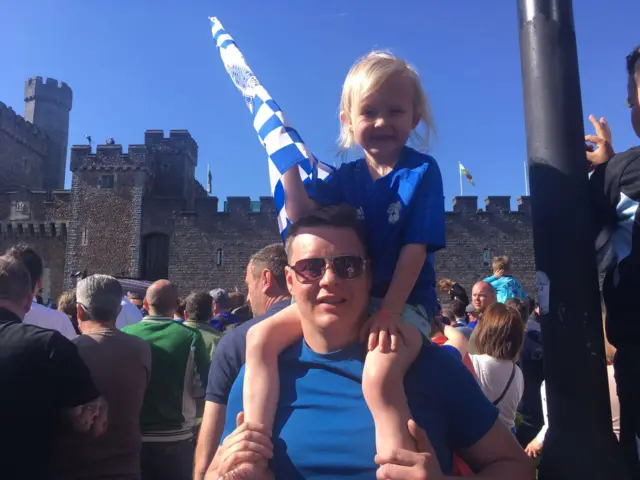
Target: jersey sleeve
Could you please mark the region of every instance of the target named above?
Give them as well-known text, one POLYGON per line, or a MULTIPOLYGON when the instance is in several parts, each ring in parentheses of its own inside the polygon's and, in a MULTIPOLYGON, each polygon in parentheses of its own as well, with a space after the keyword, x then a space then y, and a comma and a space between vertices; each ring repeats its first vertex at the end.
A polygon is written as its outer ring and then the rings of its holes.
POLYGON ((86 403, 99 397, 100 393, 97 389, 93 381, 89 370, 80 356, 76 345, 64 337, 58 332, 53 333, 48 343, 50 364, 49 373, 52 385, 55 385, 56 389, 54 393, 56 406, 61 409, 72 408, 86 403))
POLYGON ((236 328, 230 331, 225 335, 221 339, 215 350, 210 366, 206 391, 206 400, 212 402, 223 405, 227 405, 230 391, 233 384, 238 374, 244 363, 243 352, 244 346, 241 342, 242 331, 236 328))
POLYGON ((404 233, 404 244, 427 244, 427 252, 434 252, 445 247, 445 212, 442 175, 435 160, 431 160, 412 199, 412 204, 408 213, 404 233))
POLYGON ((344 174, 345 170, 345 166, 341 166, 339 169, 335 170, 324 179, 317 179, 310 181, 305 184, 305 188, 310 199, 322 206, 336 205, 343 202, 343 197, 341 193, 341 178, 344 174))
POLYGON ((451 446, 454 451, 472 446, 485 436, 494 425, 498 417, 498 410, 487 398, 476 381, 463 363, 455 360, 446 353, 439 367, 439 382, 441 389, 442 400, 449 410, 447 417, 449 427, 451 446))

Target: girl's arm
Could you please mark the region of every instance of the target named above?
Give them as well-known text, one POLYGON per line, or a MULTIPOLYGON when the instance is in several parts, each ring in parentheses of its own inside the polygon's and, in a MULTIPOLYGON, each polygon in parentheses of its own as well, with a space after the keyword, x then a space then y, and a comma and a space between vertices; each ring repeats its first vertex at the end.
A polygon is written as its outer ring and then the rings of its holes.
POLYGON ((267 319, 252 326, 247 333, 245 373, 243 391, 243 406, 246 421, 263 424, 270 432, 272 430, 280 392, 279 384, 278 355, 302 336, 302 330, 299 310, 297 306, 293 304, 267 319))
POLYGON ((289 219, 294 223, 301 218, 310 213, 318 209, 318 205, 308 195, 299 173, 297 164, 283 175, 282 180, 285 196, 285 208, 289 219))
POLYGON ((391 283, 384 299, 384 306, 389 312, 400 315, 423 267, 427 253, 427 247, 423 244, 408 244, 402 247, 391 283))

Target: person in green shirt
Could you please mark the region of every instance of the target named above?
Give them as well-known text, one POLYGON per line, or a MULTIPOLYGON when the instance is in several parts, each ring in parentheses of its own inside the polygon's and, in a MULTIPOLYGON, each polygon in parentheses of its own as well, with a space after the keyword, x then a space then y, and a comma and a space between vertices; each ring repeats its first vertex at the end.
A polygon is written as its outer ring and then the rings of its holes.
POLYGON ((142 321, 125 327, 123 331, 147 341, 151 347, 151 374, 140 414, 140 425, 142 440, 141 463, 142 479, 151 478, 159 480, 191 480, 194 452, 193 431, 196 420, 196 400, 203 397, 206 386, 210 361, 210 353, 200 332, 175 321, 173 316, 178 306, 178 290, 169 280, 158 280, 148 288, 143 306, 149 313, 142 321))
POLYGON ((215 347, 222 336, 222 332, 208 324, 213 315, 213 311, 212 304, 213 300, 210 294, 206 292, 193 292, 186 297, 185 312, 185 318, 184 325, 197 330, 201 333, 207 348, 210 353, 210 358, 212 358, 215 347))

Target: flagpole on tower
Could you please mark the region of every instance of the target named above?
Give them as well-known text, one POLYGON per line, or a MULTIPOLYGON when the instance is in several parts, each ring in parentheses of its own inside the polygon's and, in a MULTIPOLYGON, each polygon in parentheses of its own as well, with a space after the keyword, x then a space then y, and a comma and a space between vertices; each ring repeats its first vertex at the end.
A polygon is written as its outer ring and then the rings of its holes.
POLYGON ((463 189, 462 170, 462 165, 460 161, 459 164, 459 172, 460 190, 460 195, 463 196, 463 189))
POLYGON ((524 169, 525 189, 525 195, 528 196, 530 195, 529 191, 529 187, 528 168, 528 163, 525 159, 524 164, 524 169))

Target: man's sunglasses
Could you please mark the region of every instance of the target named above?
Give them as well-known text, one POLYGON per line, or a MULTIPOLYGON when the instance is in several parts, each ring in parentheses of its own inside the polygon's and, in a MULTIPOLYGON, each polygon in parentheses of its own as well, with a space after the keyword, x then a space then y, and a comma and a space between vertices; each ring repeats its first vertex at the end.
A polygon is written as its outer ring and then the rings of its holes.
POLYGON ((365 272, 368 261, 359 256, 351 255, 344 255, 331 258, 321 258, 323 257, 301 259, 293 265, 288 265, 296 274, 297 280, 303 283, 317 281, 325 275, 326 271, 330 265, 333 270, 335 275, 340 279, 347 280, 355 279, 359 277, 365 272))

